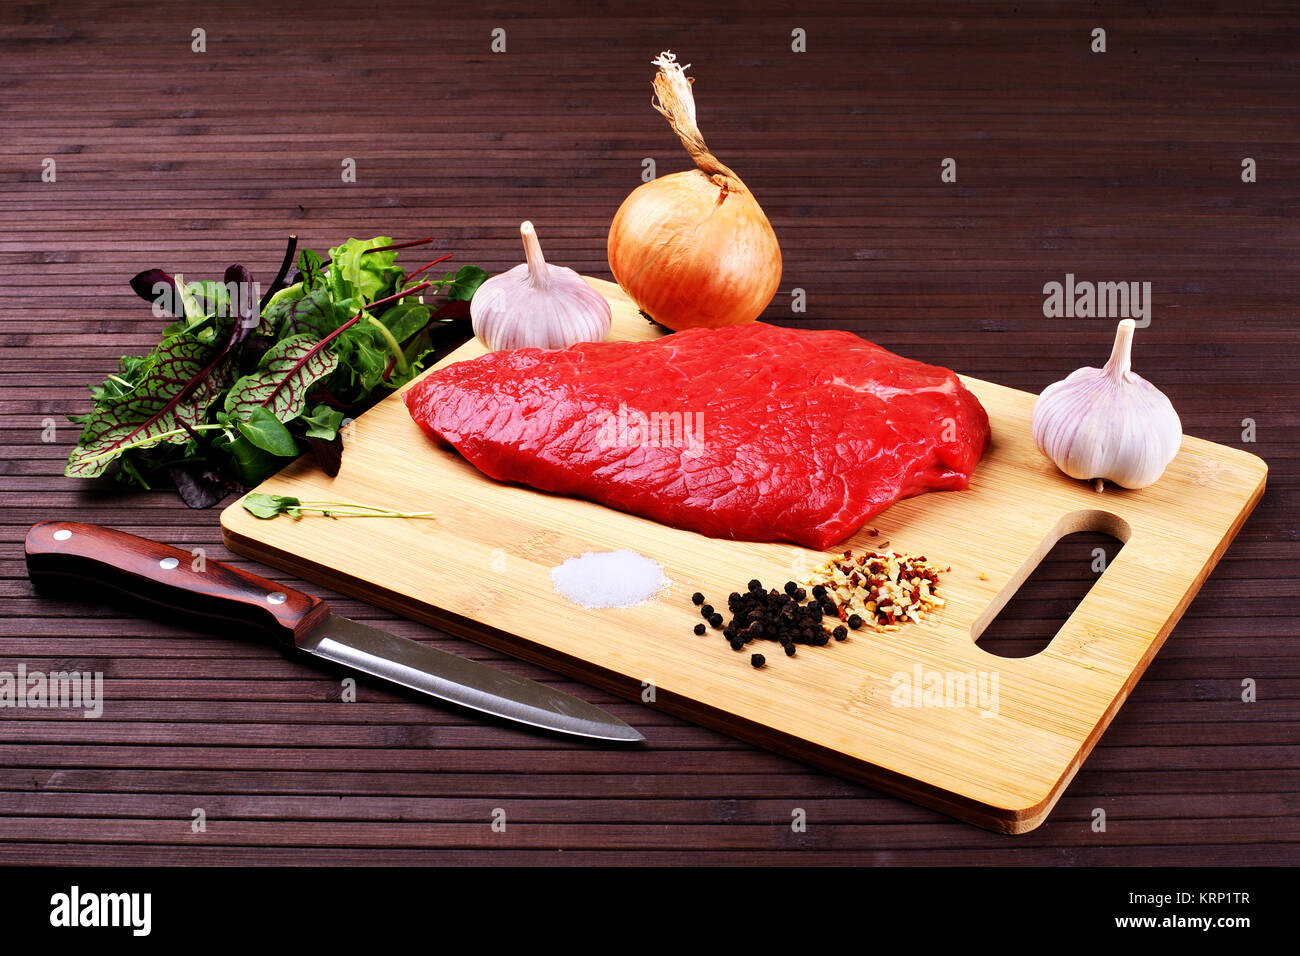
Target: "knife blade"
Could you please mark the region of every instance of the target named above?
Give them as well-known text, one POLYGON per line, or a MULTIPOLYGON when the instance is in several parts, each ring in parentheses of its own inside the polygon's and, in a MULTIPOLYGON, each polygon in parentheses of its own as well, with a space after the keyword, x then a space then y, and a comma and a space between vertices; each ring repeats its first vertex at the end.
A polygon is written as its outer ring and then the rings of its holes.
POLYGON ((92 524, 48 520, 34 525, 27 533, 25 551, 29 578, 41 589, 72 583, 84 592, 84 585, 107 586, 118 596, 144 602, 150 608, 193 623, 247 626, 274 637, 286 651, 343 666, 453 704, 534 727, 580 737, 613 742, 637 742, 645 738, 621 720, 580 699, 543 685, 331 613, 325 601, 218 561, 197 562, 192 553, 121 531, 92 524))

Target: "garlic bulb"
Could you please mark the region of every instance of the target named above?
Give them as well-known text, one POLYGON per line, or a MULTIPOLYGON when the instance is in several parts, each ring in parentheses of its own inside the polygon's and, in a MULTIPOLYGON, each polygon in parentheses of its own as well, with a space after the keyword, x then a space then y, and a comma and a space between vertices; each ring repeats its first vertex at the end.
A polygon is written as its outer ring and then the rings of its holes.
POLYGON ((1103 369, 1084 367, 1044 389, 1034 404, 1031 429, 1038 448, 1064 472, 1075 479, 1091 479, 1108 479, 1128 489, 1143 488, 1155 482, 1178 452, 1182 436, 1180 419, 1165 395, 1130 369, 1131 347, 1135 323, 1130 318, 1120 322, 1111 356, 1103 369))
POLYGON ((474 334, 492 351, 525 347, 560 348, 579 342, 604 340, 613 319, 607 301, 571 268, 546 264, 533 224, 525 220, 520 227, 527 261, 484 282, 472 297, 470 309, 474 334))

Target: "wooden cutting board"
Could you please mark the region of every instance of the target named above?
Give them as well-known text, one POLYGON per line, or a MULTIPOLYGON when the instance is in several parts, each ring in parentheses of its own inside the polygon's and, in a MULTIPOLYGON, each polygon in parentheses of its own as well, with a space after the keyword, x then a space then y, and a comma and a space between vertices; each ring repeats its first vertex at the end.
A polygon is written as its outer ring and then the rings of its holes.
MULTIPOLYGON (((716 631, 694 636, 700 617, 689 597, 698 589, 724 609, 727 595, 755 577, 772 587, 811 571, 825 556, 793 545, 718 541, 589 503, 494 482, 423 435, 394 394, 352 424, 339 476, 330 480, 305 457, 261 485, 257 491, 437 513, 436 520, 254 518, 235 503, 221 515, 225 543, 234 552, 640 701, 652 685, 654 706, 993 830, 1018 834, 1042 823, 1263 492, 1267 469, 1262 459, 1186 435, 1179 454, 1159 483, 1141 491, 1104 490, 1064 477, 1035 450, 1029 428, 1034 395, 973 379, 963 379, 990 413, 993 443, 966 492, 928 494, 899 503, 869 522, 879 536, 864 531, 835 550, 864 550, 887 539, 891 550, 923 555, 953 570, 942 576, 945 613, 885 635, 863 629, 824 647, 802 647, 792 659, 766 640, 734 653, 716 631), (976 638, 1060 537, 1079 530, 1101 530, 1127 542, 1045 650, 1031 657, 1007 660, 977 646, 976 638), (654 602, 630 609, 587 610, 555 593, 549 570, 583 552, 633 549, 662 563, 671 584, 654 602), (769 663, 760 670, 750 666, 750 652, 764 651, 769 663)), ((651 339, 660 334, 614 284, 589 279, 614 307, 613 339, 651 339)), ((473 340, 443 363, 472 359, 484 351, 473 340)))

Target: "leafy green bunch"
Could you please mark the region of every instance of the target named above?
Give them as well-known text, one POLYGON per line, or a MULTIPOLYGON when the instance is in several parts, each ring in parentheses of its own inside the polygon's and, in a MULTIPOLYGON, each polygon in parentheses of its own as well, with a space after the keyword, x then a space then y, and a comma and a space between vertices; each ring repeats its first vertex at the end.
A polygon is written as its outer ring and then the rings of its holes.
POLYGON ((158 472, 167 472, 190 507, 208 507, 234 491, 253 486, 308 450, 331 476, 341 462, 343 423, 415 377, 441 342, 441 334, 469 316, 467 302, 488 275, 478 266, 466 266, 437 280, 415 278, 443 257, 409 274, 396 264, 400 248, 431 240, 396 245, 387 236, 364 240, 350 239, 329 251, 328 261, 306 248, 296 258, 297 271, 289 285, 284 283, 297 245, 292 239, 279 274, 266 294, 255 300, 249 271, 238 264, 227 269, 222 281, 184 282, 160 270, 143 271, 131 281, 136 293, 154 303, 155 313, 173 316, 158 346, 148 355, 122 357, 117 372, 91 390, 94 404, 90 412, 69 418, 84 428, 64 471, 69 477, 94 478, 110 472, 126 483, 149 489, 158 472))

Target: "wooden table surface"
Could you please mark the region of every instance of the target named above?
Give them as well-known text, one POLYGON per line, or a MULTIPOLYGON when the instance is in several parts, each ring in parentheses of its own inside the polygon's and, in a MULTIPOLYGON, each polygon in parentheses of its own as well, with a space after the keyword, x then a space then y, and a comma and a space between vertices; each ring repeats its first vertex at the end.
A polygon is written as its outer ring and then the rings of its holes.
MULTIPOLYGON (((1284 3, 1182 3, 1174 13, 1117 4, 820 5, 816 17, 766 3, 676 4, 547 3, 522 13, 477 4, 220 2, 200 6, 91 1, 0 6, 0 292, 0 435, 0 669, 103 671, 105 712, 95 721, 66 710, 0 709, 0 863, 575 864, 1285 864, 1300 860, 1300 653, 1297 649, 1300 297, 1300 14, 1284 3), (1109 354, 1113 320, 1043 316, 1045 282, 1078 280, 1151 282, 1151 326, 1138 332, 1134 367, 1168 393, 1190 434, 1254 451, 1272 469, 1264 498, 1044 827, 1014 838, 980 830, 306 584, 341 612, 582 695, 642 729, 649 742, 633 751, 569 743, 416 703, 367 683, 345 704, 336 679, 261 648, 32 593, 20 550, 27 526, 47 517, 99 522, 252 567, 222 549, 216 510, 188 511, 168 489, 138 494, 61 475, 78 430, 63 418, 87 410, 87 386, 156 342, 161 328, 126 280, 149 266, 214 279, 234 261, 269 283, 289 232, 320 251, 348 236, 437 237, 436 249, 497 272, 519 261, 518 222, 535 221, 550 259, 605 278, 608 221, 651 157, 662 175, 689 163, 650 101, 651 58, 665 48, 692 65, 701 126, 714 152, 741 174, 763 204, 784 247, 784 275, 767 320, 854 330, 896 351, 1031 392, 1109 354), (956 160, 956 183, 940 181, 943 159, 956 160), (805 291, 807 312, 791 312, 795 289, 805 291), (1096 27, 1105 30, 1106 52, 1091 52, 1096 27)), ((1014 650, 1046 638, 1088 585, 1092 541, 1054 553, 998 628, 1014 650)))

